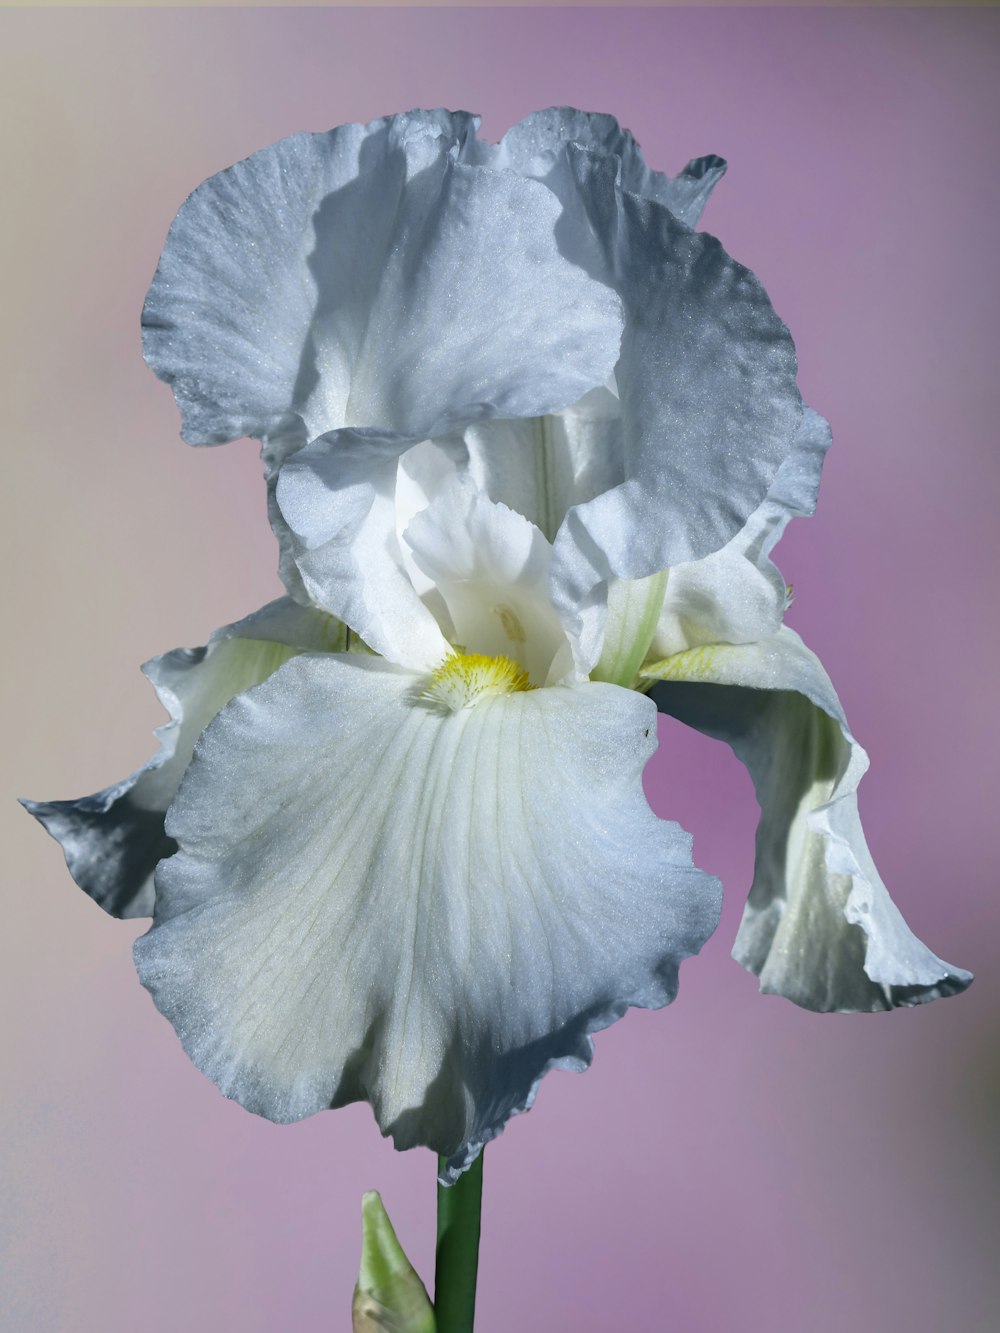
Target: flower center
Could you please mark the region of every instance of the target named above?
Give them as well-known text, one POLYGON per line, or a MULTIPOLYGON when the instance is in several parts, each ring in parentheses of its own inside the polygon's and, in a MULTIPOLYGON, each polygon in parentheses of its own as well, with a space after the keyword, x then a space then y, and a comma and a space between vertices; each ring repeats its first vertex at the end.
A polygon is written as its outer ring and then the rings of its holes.
POLYGON ((505 656, 452 653, 432 673, 421 697, 440 704, 455 712, 474 705, 484 699, 533 689, 527 672, 513 660, 505 656))

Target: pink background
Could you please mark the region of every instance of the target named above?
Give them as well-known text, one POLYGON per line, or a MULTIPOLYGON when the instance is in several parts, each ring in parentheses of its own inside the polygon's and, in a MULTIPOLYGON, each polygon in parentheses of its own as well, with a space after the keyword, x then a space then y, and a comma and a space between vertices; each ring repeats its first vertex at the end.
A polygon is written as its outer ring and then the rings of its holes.
POLYGON ((980 973, 968 996, 895 1015, 820 1018, 768 997, 727 957, 751 871, 755 810, 748 781, 724 750, 671 726, 647 776, 655 808, 693 828, 698 861, 722 875, 729 891, 722 929, 683 973, 679 1002, 663 1014, 634 1014, 602 1036, 589 1074, 550 1076, 535 1108, 488 1151, 479 1329, 783 1333, 991 1330, 1000 1318, 995 1250, 998 906, 992 837, 997 828, 997 154, 998 15, 978 10, 287 10, 6 11, 0 19, 5 271, 0 310, 4 380, 6 647, 0 667, 7 687, 2 994, 2 1328, 94 1333, 348 1329, 362 1189, 381 1188, 407 1250, 428 1277, 432 1266, 433 1162, 427 1153, 393 1154, 361 1106, 281 1129, 245 1114, 197 1073, 133 976, 129 948, 138 927, 110 921, 71 885, 57 849, 11 799, 81 795, 117 778, 146 758, 160 713, 137 665, 158 650, 196 642, 279 591, 253 447, 195 451, 180 444, 173 400, 140 361, 137 316, 168 222, 185 194, 206 176, 282 135, 430 103, 480 110, 491 138, 531 109, 560 101, 616 113, 664 169, 713 150, 732 162, 704 221, 763 280, 798 341, 803 392, 833 423, 835 438, 817 519, 793 526, 779 558, 798 595, 790 620, 821 655, 874 762, 861 802, 876 860, 913 927, 945 957, 980 973))

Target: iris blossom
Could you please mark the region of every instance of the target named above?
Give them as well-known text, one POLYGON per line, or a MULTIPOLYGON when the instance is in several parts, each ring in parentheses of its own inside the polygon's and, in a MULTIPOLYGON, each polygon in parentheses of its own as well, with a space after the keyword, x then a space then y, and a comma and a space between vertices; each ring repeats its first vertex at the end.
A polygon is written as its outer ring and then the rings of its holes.
MULTIPOLYGON (((170 799, 166 788, 187 765, 162 831, 179 849, 155 869, 155 925, 135 946, 139 975, 199 1066, 247 1108, 282 1122, 363 1097, 371 1101, 380 1125, 401 1148, 423 1143, 448 1156, 456 1175, 515 1112, 529 1106, 539 1079, 549 1067, 584 1068, 591 1058, 590 1035, 632 1006, 659 1007, 674 997, 680 960, 698 949, 718 923, 719 886, 691 865, 689 836, 651 813, 641 789, 641 773, 656 744, 656 710, 643 694, 587 678, 573 665, 573 646, 548 597, 552 546, 530 521, 443 468, 438 485, 424 475, 426 502, 405 525, 400 542, 430 612, 392 658, 321 648, 347 636, 330 617, 283 600, 216 638, 205 654, 169 655, 148 670, 179 719, 165 738, 167 760, 88 805, 36 809, 63 841, 78 879, 90 884, 74 853, 101 846, 136 823, 137 800, 170 799), (204 730, 190 759, 191 744, 206 715, 231 693, 235 695, 204 730), (434 632, 441 648, 431 670, 422 642, 434 632)), ((436 447, 425 444, 406 457, 413 479, 436 447)), ((148 879, 129 910, 144 908, 148 879)))
POLYGON ((756 279, 693 226, 724 164, 700 158, 673 180, 647 169, 633 140, 609 118, 559 110, 528 118, 496 146, 480 142, 468 116, 421 112, 283 141, 208 181, 186 202, 172 228, 144 311, 146 358, 173 387, 192 444, 259 437, 287 597, 217 634, 205 650, 167 654, 145 668, 171 714, 158 754, 139 774, 92 798, 30 807, 63 844, 73 876, 109 912, 155 918, 134 949, 140 977, 200 1068, 243 1106, 280 1122, 364 1098, 399 1148, 425 1143, 447 1158, 443 1178, 453 1180, 514 1113, 529 1107, 546 1070, 587 1066, 593 1034, 633 1006, 659 1007, 674 998, 680 960, 698 950, 718 922, 719 885, 691 865, 688 835, 649 811, 640 774, 656 743, 656 706, 728 741, 750 768, 762 807, 757 872, 735 954, 769 989, 816 1009, 878 1009, 962 990, 969 975, 940 962, 909 933, 872 866, 858 822, 855 789, 866 764, 821 667, 782 621, 788 595, 768 553, 791 515, 811 512, 828 433, 795 390, 792 342, 756 279))

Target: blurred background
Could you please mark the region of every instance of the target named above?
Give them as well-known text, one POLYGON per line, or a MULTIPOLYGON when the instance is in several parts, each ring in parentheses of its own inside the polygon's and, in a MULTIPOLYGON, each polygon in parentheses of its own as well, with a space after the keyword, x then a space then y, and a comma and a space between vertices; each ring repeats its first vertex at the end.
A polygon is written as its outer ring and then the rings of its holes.
POLYGON ((728 956, 751 874, 756 811, 748 779, 726 750, 670 724, 646 775, 651 802, 695 832, 695 859, 728 887, 722 928, 685 968, 677 1004, 658 1014, 634 1013, 599 1037, 591 1071, 549 1076, 532 1111, 488 1149, 479 1329, 589 1333, 826 1333, 996 1329, 1000 1324, 996 1255, 998 900, 992 838, 997 829, 998 499, 996 328, 1000 15, 987 11, 594 9, 5 11, 0 18, 3 435, 5 579, 3 861, 0 1326, 11 1331, 346 1330, 358 1256, 360 1192, 380 1188, 409 1254, 428 1280, 433 1267, 434 1165, 429 1153, 394 1154, 363 1105, 278 1128, 227 1102, 191 1065, 133 974, 129 945, 142 927, 108 919, 71 884, 58 848, 13 802, 15 796, 72 797, 103 787, 146 760, 161 713, 137 666, 152 654, 205 637, 280 592, 254 445, 198 450, 183 445, 171 394, 141 363, 137 318, 169 221, 186 194, 211 173, 286 134, 429 104, 480 110, 491 139, 532 109, 563 102, 612 112, 636 133, 653 165, 676 172, 691 156, 717 151, 732 164, 702 224, 761 277, 798 343, 804 396, 833 422, 834 437, 817 518, 793 525, 777 557, 797 596, 789 620, 821 656, 874 763, 862 787, 862 814, 881 873, 915 931, 945 958, 980 974, 967 996, 885 1016, 815 1016, 765 996, 728 956))

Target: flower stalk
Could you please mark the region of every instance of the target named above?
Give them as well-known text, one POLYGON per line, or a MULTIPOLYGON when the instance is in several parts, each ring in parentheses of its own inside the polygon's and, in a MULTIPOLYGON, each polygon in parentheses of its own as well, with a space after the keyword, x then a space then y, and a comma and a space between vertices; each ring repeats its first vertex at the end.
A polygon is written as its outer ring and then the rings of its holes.
MULTIPOLYGON (((438 1185, 438 1209, 434 1307, 437 1333, 473 1333, 481 1220, 483 1152, 452 1186, 438 1185)), ((439 1167, 443 1171, 448 1159, 440 1158, 439 1167)))

